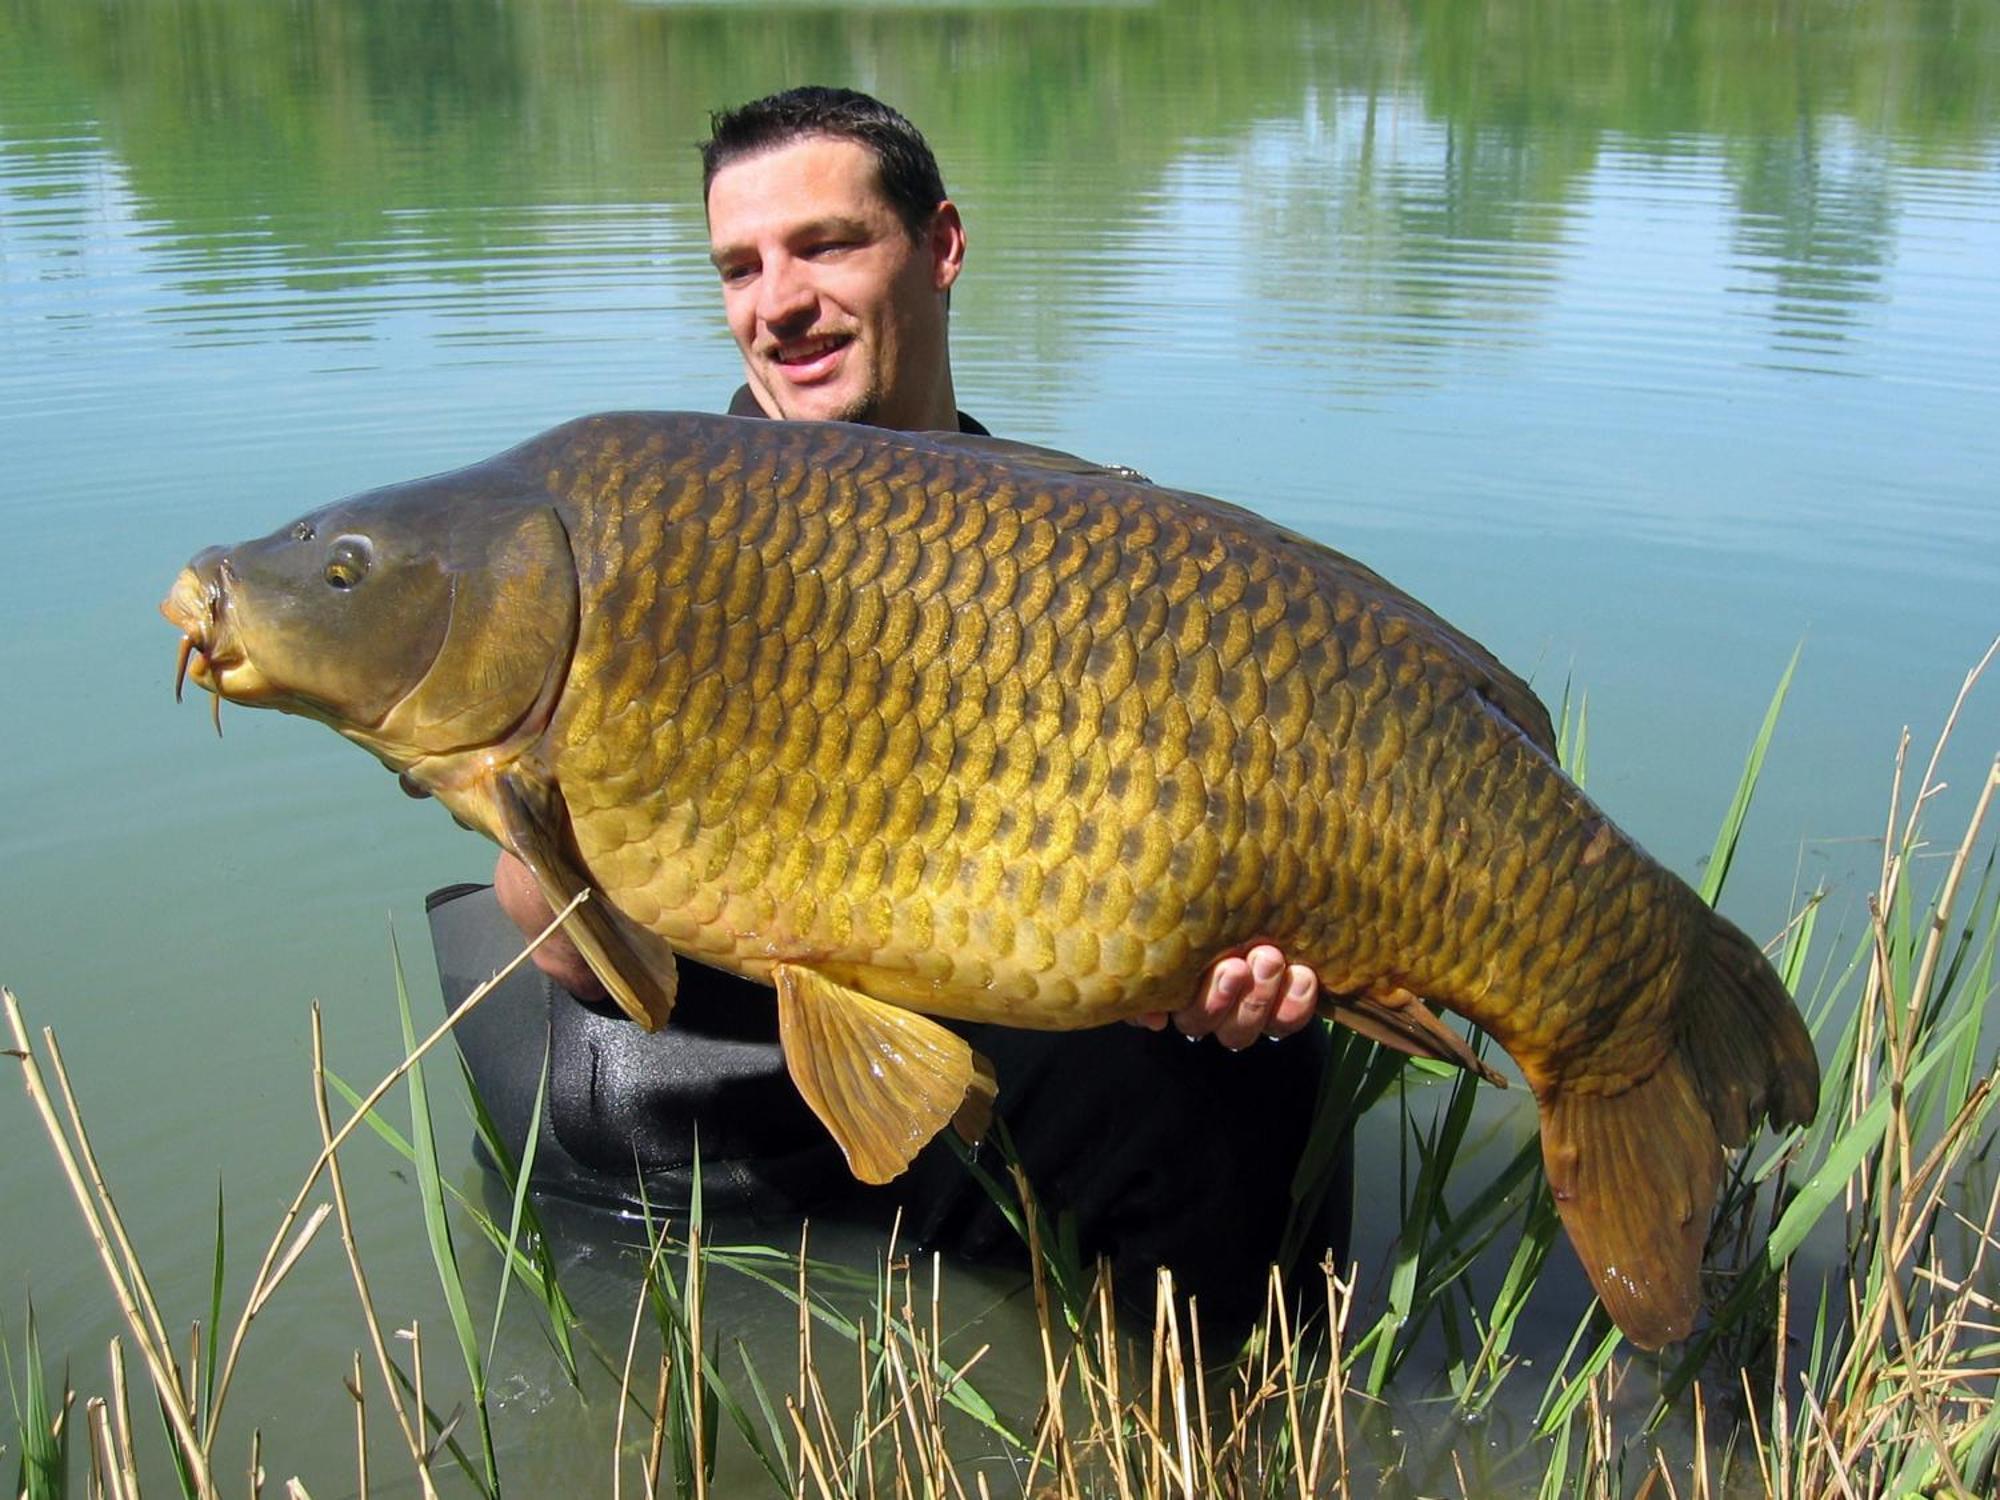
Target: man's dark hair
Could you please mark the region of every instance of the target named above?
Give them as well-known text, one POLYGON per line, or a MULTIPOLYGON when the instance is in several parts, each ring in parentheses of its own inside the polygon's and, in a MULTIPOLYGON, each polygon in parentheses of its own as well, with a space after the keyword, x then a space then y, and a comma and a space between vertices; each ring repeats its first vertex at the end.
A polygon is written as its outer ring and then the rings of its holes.
POLYGON ((913 238, 920 237, 946 194, 935 156, 917 128, 899 112, 867 94, 848 89, 809 85, 791 88, 711 115, 711 136, 702 146, 704 203, 716 173, 731 162, 806 138, 821 137, 851 140, 869 150, 876 160, 881 189, 913 238))

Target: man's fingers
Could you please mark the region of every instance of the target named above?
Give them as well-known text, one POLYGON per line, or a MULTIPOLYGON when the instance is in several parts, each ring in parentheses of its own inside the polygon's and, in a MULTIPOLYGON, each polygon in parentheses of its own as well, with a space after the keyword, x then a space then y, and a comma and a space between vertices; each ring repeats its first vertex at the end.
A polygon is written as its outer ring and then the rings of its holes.
POLYGON ((1288 1036, 1302 1029, 1316 1014, 1320 986, 1315 971, 1305 965, 1293 964, 1286 969, 1284 987, 1271 1018, 1266 1024, 1266 1034, 1276 1037, 1288 1036))
POLYGON ((1189 1038, 1196 1039, 1207 1036, 1231 1016, 1255 984, 1246 958, 1231 956, 1217 961, 1209 970, 1201 990, 1190 1002, 1171 1014, 1172 1024, 1189 1038))
POLYGON ((1188 1037, 1197 1038, 1213 1034, 1222 1045, 1240 1051, 1262 1036, 1285 1037, 1303 1028, 1316 1012, 1319 986, 1315 972, 1306 965, 1288 964, 1282 951, 1269 944, 1258 944, 1242 955, 1221 958, 1210 969, 1200 993, 1190 1003, 1172 1014, 1173 1024, 1188 1037))
POLYGON ((1224 1014, 1214 1030, 1218 1040, 1230 1050, 1243 1050, 1267 1032, 1284 997, 1288 971, 1283 954, 1270 944, 1260 944, 1249 950, 1241 961, 1247 969, 1249 984, 1232 1011, 1224 1014))
POLYGON ((1276 1003, 1287 967, 1282 952, 1270 944, 1261 944, 1252 948, 1245 956, 1254 982, 1255 992, 1261 1000, 1276 1003))
POLYGON ((1221 1014, 1214 1028, 1214 1035, 1223 1046, 1233 1051, 1245 1049, 1262 1035, 1267 1020, 1275 1010, 1285 969, 1282 953, 1267 944, 1254 946, 1237 963, 1247 981, 1232 1007, 1221 1014))
MULTIPOLYGON (((502 910, 522 932, 524 944, 538 935, 555 916, 532 873, 516 857, 503 852, 496 865, 494 877, 495 893, 502 910)), ((565 933, 557 931, 530 955, 539 970, 579 999, 595 1001, 607 999, 610 994, 565 933)))

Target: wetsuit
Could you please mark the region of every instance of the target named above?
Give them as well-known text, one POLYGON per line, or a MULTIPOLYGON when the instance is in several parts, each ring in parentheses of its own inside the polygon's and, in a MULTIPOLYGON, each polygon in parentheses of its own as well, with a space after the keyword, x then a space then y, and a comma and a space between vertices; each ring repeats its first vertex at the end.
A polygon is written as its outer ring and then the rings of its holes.
MULTIPOLYGON (((537 1128, 536 1186, 621 1208, 637 1201, 641 1175, 649 1203, 670 1210, 687 1201, 698 1139, 705 1207, 762 1218, 902 1208, 906 1231, 928 1246, 975 1259, 1020 1253, 1019 1240, 946 1141, 933 1141, 902 1178, 880 1190, 857 1187, 833 1142, 791 1083, 777 1040, 776 1007, 768 988, 682 958, 677 1002, 669 1026, 647 1034, 607 1004, 582 1003, 526 964, 456 1028, 457 1043, 504 1138, 519 1146, 537 1128), (529 1119, 546 1044, 550 1062, 547 1104, 539 1123, 529 1119)), ((1233 1055, 1215 1043, 1121 1025, 1063 1034, 948 1022, 993 1062, 1000 1084, 998 1108, 1045 1210, 1071 1216, 1083 1255, 1110 1257, 1121 1291, 1149 1298, 1154 1266, 1172 1264, 1183 1287, 1201 1295, 1205 1318, 1237 1320, 1255 1311, 1289 1211, 1289 1182, 1308 1128, 1325 1045, 1319 1028, 1233 1055)), ((427 908, 447 1008, 519 953, 523 939, 487 886, 460 885, 432 893, 427 908)), ((1349 1192, 1340 1184, 1315 1242, 1344 1255, 1349 1192)), ((731 404, 731 414, 762 416, 745 387, 731 404)), ((986 433, 961 413, 961 430, 986 433)))

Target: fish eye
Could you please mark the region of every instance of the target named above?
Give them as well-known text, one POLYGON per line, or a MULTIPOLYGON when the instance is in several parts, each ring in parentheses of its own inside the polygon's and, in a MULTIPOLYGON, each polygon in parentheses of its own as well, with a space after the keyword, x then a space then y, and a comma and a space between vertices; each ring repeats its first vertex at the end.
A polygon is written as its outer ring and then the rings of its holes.
POLYGON ((289 535, 293 540, 301 542, 308 542, 314 539, 316 535, 315 529, 308 521, 300 520, 291 527, 289 535))
POLYGON ((365 576, 372 560, 372 546, 365 537, 350 534, 338 537, 331 544, 323 574, 325 582, 333 588, 344 591, 356 587, 365 576))

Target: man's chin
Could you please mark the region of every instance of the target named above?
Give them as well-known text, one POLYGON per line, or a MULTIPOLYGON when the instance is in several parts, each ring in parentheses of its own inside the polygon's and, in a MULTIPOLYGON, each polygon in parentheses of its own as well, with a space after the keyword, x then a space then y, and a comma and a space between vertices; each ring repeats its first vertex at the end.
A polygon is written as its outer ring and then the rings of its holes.
POLYGON ((878 404, 872 397, 841 403, 816 404, 794 410, 790 415, 792 420, 871 424, 878 412, 878 404))
POLYGON ((772 396, 780 416, 788 420, 869 423, 873 421, 880 407, 879 395, 872 391, 845 393, 807 389, 788 389, 781 384, 774 384, 772 396))

